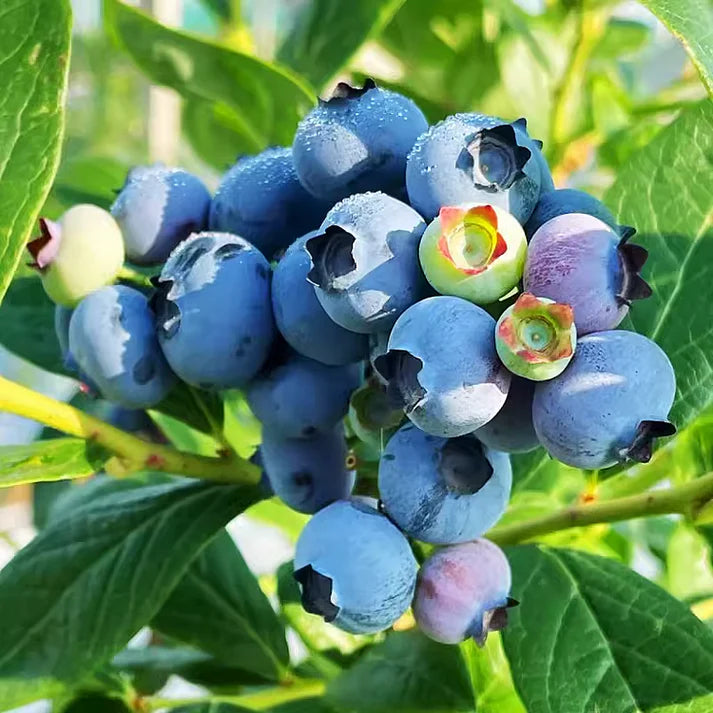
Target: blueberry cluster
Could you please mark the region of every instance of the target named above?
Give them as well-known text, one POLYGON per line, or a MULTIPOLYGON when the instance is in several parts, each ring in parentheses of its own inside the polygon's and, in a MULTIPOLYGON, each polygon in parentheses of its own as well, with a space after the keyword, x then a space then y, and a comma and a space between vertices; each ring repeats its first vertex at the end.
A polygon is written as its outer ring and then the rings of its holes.
POLYGON ((106 398, 128 408, 148 408, 162 401, 177 380, 204 389, 242 389, 264 431, 257 457, 271 491, 296 511, 313 514, 296 545, 295 570, 305 608, 351 633, 370 633, 389 628, 411 605, 420 628, 437 641, 454 643, 473 636, 477 642, 506 624, 510 585, 508 561, 498 547, 482 537, 505 513, 513 480, 509 454, 540 447, 569 466, 594 469, 650 458, 654 438, 675 432, 667 417, 674 399, 675 377, 667 356, 647 337, 616 329, 634 301, 651 293, 639 273, 648 255, 597 199, 576 190, 556 190, 540 142, 529 136, 525 119, 511 122, 475 113, 454 115, 431 127, 413 101, 367 81, 361 89, 342 84, 301 121, 291 148, 273 148, 239 161, 227 172, 213 198, 199 180, 183 170, 157 167, 133 169, 109 214, 89 205, 72 208, 56 223, 42 221, 42 235, 28 245, 48 293, 57 304, 57 333, 68 364, 106 398), (162 265, 151 294, 115 282, 125 256, 135 265, 162 265), (357 464, 375 452, 379 501, 352 495, 357 464), (408 538, 441 547, 418 565, 408 538))

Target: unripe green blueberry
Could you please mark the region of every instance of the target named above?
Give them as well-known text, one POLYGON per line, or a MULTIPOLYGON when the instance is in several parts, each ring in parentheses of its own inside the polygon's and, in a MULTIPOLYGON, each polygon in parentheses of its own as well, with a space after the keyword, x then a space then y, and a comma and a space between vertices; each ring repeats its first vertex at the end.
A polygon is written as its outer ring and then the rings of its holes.
POLYGON ((479 305, 489 304, 504 296, 516 286, 522 276, 526 255, 527 244, 523 228, 512 215, 503 209, 489 204, 474 204, 441 208, 439 216, 432 221, 422 236, 419 248, 421 266, 428 281, 441 294, 461 297, 479 305))
POLYGON ((41 235, 29 243, 27 247, 33 258, 31 265, 39 271, 45 291, 55 304, 72 307, 92 292, 114 282, 124 262, 124 247, 121 232, 118 225, 110 213, 94 205, 82 204, 69 208, 56 223, 41 217, 40 222, 41 235))
POLYGON ((562 373, 572 359, 575 350, 577 335, 572 309, 569 305, 557 303, 549 299, 536 297, 529 293, 523 293, 518 297, 517 301, 502 314, 496 326, 496 350, 503 364, 514 374, 535 381, 542 381, 551 379, 562 373))

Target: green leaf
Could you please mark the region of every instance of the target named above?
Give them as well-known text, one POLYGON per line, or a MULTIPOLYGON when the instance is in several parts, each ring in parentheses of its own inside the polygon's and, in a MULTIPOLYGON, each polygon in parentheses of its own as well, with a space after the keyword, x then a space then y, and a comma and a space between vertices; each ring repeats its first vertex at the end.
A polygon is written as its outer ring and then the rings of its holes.
MULTIPOLYGON (((168 86, 192 99, 196 98, 229 106, 251 151, 256 152, 272 144, 290 145, 298 120, 314 103, 313 91, 298 77, 287 70, 206 40, 161 25, 146 15, 115 0, 106 0, 104 4, 106 29, 155 83, 168 86)), ((232 161, 234 155, 226 154, 225 163, 232 161)))
POLYGON ((350 5, 347 12, 341 0, 312 0, 304 8, 296 24, 276 54, 280 61, 306 77, 318 88, 344 68, 362 45, 379 34, 391 20, 406 0, 361 0, 350 5))
POLYGON ((47 296, 38 277, 18 277, 11 283, 0 309, 0 342, 8 350, 42 368, 57 374, 69 375, 63 365, 61 353, 54 329, 54 306, 47 296))
POLYGON ((477 713, 527 713, 514 687, 508 661, 503 650, 501 638, 498 634, 491 634, 487 639, 484 647, 479 648, 472 638, 461 644, 461 649, 470 674, 473 689, 475 693, 477 702, 477 713))
POLYGON ((575 551, 523 545, 507 551, 513 570, 513 595, 521 605, 511 610, 510 624, 502 634, 516 687, 529 713, 654 713, 703 713, 713 706, 713 632, 694 616, 687 607, 660 588, 617 562, 575 551))
POLYGON ((26 445, 8 446, 0 446, 0 488, 4 488, 27 483, 56 481, 86 477, 98 472, 109 457, 109 453, 96 445, 79 438, 63 438, 35 442, 26 445))
POLYGON ((255 149, 254 143, 247 138, 242 129, 241 119, 230 106, 222 102, 211 102, 198 98, 187 98, 183 105, 182 120, 182 129, 197 153, 203 160, 221 171, 227 170, 238 156, 249 153, 255 149))
POLYGON ((668 546, 666 562, 667 571, 665 585, 669 592, 676 597, 689 602, 713 596, 713 570, 710 559, 711 548, 704 536, 687 523, 678 522, 672 534, 668 546))
POLYGON ((670 419, 681 429, 690 422, 713 401, 713 331, 710 327, 710 311, 693 306, 713 304, 713 281, 710 268, 713 263, 713 195, 708 187, 713 184, 713 102, 706 101, 681 113, 678 119, 656 136, 648 146, 634 154, 621 168, 616 182, 606 195, 606 200, 616 213, 620 222, 637 227, 638 233, 634 241, 649 249, 649 258, 643 273, 653 290, 653 297, 634 304, 630 316, 634 328, 658 342, 671 359, 677 378, 677 395, 670 419))
POLYGON ((234 690, 243 685, 265 684, 265 679, 236 668, 223 665, 207 653, 183 646, 157 646, 153 645, 142 649, 128 648, 116 655, 112 661, 112 665, 121 671, 130 673, 136 678, 142 678, 146 680, 159 680, 170 675, 176 675, 197 684, 214 689, 234 690))
POLYGON ((713 30, 713 6, 709 0, 641 0, 642 4, 649 8, 677 38, 681 41, 692 60, 709 92, 713 96, 713 45, 710 40, 713 30))
POLYGON ((423 711, 449 713, 474 710, 473 694, 465 665, 458 648, 433 642, 418 631, 390 633, 384 642, 373 647, 353 666, 332 681, 327 690, 327 700, 347 710, 391 713, 396 710, 402 713, 423 711))
POLYGON ((80 695, 69 701, 61 709, 61 713, 95 713, 101 710, 101 713, 132 713, 133 707, 126 701, 120 698, 112 696, 107 696, 100 693, 88 693, 80 695))
POLYGON ((181 381, 154 410, 158 411, 183 422, 194 428, 206 433, 210 433, 214 425, 222 426, 224 409, 222 399, 219 393, 203 391, 189 386, 181 381), (198 407, 197 397, 202 405, 198 407))
POLYGON ((64 692, 64 685, 51 679, 35 679, 29 680, 22 677, 15 679, 0 680, 0 710, 8 711, 42 699, 50 699, 64 692))
POLYGON ((0 245, 0 301, 9 286, 38 213, 44 203, 59 162, 64 118, 64 99, 69 61, 71 12, 68 0, 5 0, 0 11, 0 63, 3 79, 2 104, 0 108, 0 245))
POLYGON ((80 203, 91 203, 108 211, 116 197, 116 193, 123 185, 129 168, 125 163, 108 156, 79 156, 69 158, 61 163, 52 190, 51 197, 67 208, 80 203))
POLYGON ((292 542, 296 542, 302 530, 309 519, 309 516, 291 509, 276 497, 260 501, 250 508, 247 515, 251 518, 273 526, 281 530, 292 542))
POLYGON ((0 679, 47 678, 74 680, 110 659, 134 634, 156 614, 195 556, 222 526, 260 496, 257 489, 181 482, 111 493, 81 506, 65 517, 52 522, 0 572, 0 679))
POLYGON ((483 0, 442 0, 436 3, 431 0, 409 0, 398 11, 379 39, 386 49, 397 58, 402 66, 402 75, 398 80, 418 102, 418 96, 425 96, 442 107, 444 115, 476 108, 486 93, 499 82, 499 73, 495 45, 486 38, 483 17, 483 0))
POLYGON ((173 417, 157 411, 150 411, 149 414, 160 430, 170 443, 180 450, 206 456, 215 456, 220 447, 213 437, 206 434, 173 417))
POLYGON ((243 559, 229 534, 223 530, 194 561, 153 620, 153 626, 163 633, 214 655, 221 663, 234 666, 272 680, 278 680, 288 664, 289 660, 284 628, 243 559))

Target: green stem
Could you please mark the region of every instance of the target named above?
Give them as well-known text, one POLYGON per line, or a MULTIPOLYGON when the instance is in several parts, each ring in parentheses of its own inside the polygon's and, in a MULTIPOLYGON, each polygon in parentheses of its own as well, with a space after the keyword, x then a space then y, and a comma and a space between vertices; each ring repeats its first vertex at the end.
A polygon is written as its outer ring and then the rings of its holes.
POLYGON ((315 679, 302 679, 293 681, 283 685, 251 693, 236 696, 218 695, 200 698, 184 699, 168 699, 149 696, 142 699, 142 710, 149 711, 154 711, 165 708, 172 708, 205 704, 217 704, 224 703, 258 711, 265 710, 281 704, 301 699, 321 696, 325 692, 326 685, 324 681, 315 679))
POLYGON ((556 167, 562 158, 566 146, 571 136, 570 120, 572 113, 572 107, 576 93, 580 90, 584 75, 592 53, 604 30, 605 19, 600 10, 588 9, 583 6, 578 14, 577 31, 567 65, 560 81, 555 90, 550 118, 549 147, 549 158, 553 167, 556 167))
POLYGON ((683 514, 694 518, 698 512, 713 496, 713 472, 691 481, 669 489, 653 491, 607 501, 569 507, 544 516, 495 528, 488 533, 487 537, 500 545, 511 545, 555 532, 577 527, 602 523, 609 523, 653 515, 670 514, 683 514))
POLYGON ((222 426, 217 422, 212 413, 205 403, 199 391, 193 387, 188 387, 192 398, 205 418, 211 430, 211 434, 216 441, 229 453, 233 453, 233 448, 225 437, 222 426))
POLYGON ((119 272, 117 276, 117 279, 122 281, 131 283, 137 287, 146 288, 152 288, 153 286, 150 280, 150 277, 134 269, 124 265, 119 272))
POLYGON ((37 421, 68 434, 93 441, 117 456, 125 472, 144 470, 160 471, 219 482, 254 484, 260 480, 260 468, 237 457, 221 458, 212 458, 181 452, 171 447, 150 443, 87 414, 80 410, 20 385, 0 376, 0 411, 5 411, 37 421))

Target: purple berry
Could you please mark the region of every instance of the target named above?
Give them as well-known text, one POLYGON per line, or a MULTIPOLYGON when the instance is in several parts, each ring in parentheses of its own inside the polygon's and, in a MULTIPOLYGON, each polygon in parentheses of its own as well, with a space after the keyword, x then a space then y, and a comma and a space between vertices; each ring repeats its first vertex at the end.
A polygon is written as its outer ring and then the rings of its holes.
POLYGON ((416 622, 426 635, 440 643, 457 644, 472 636, 481 647, 484 643, 489 632, 501 630, 507 625, 507 609, 517 603, 509 597, 511 585, 511 573, 508 561, 501 549, 487 539, 477 540, 439 549, 425 561, 420 570, 413 607, 416 622))
POLYGON ((555 217, 540 227, 533 237, 529 245, 524 275, 524 290, 538 297, 545 297, 562 304, 568 304, 572 307, 578 335, 615 328, 627 313, 632 300, 648 297, 652 290, 639 274, 647 258, 647 251, 640 246, 628 243, 630 232, 623 237, 599 219, 586 214, 572 213, 555 217))

